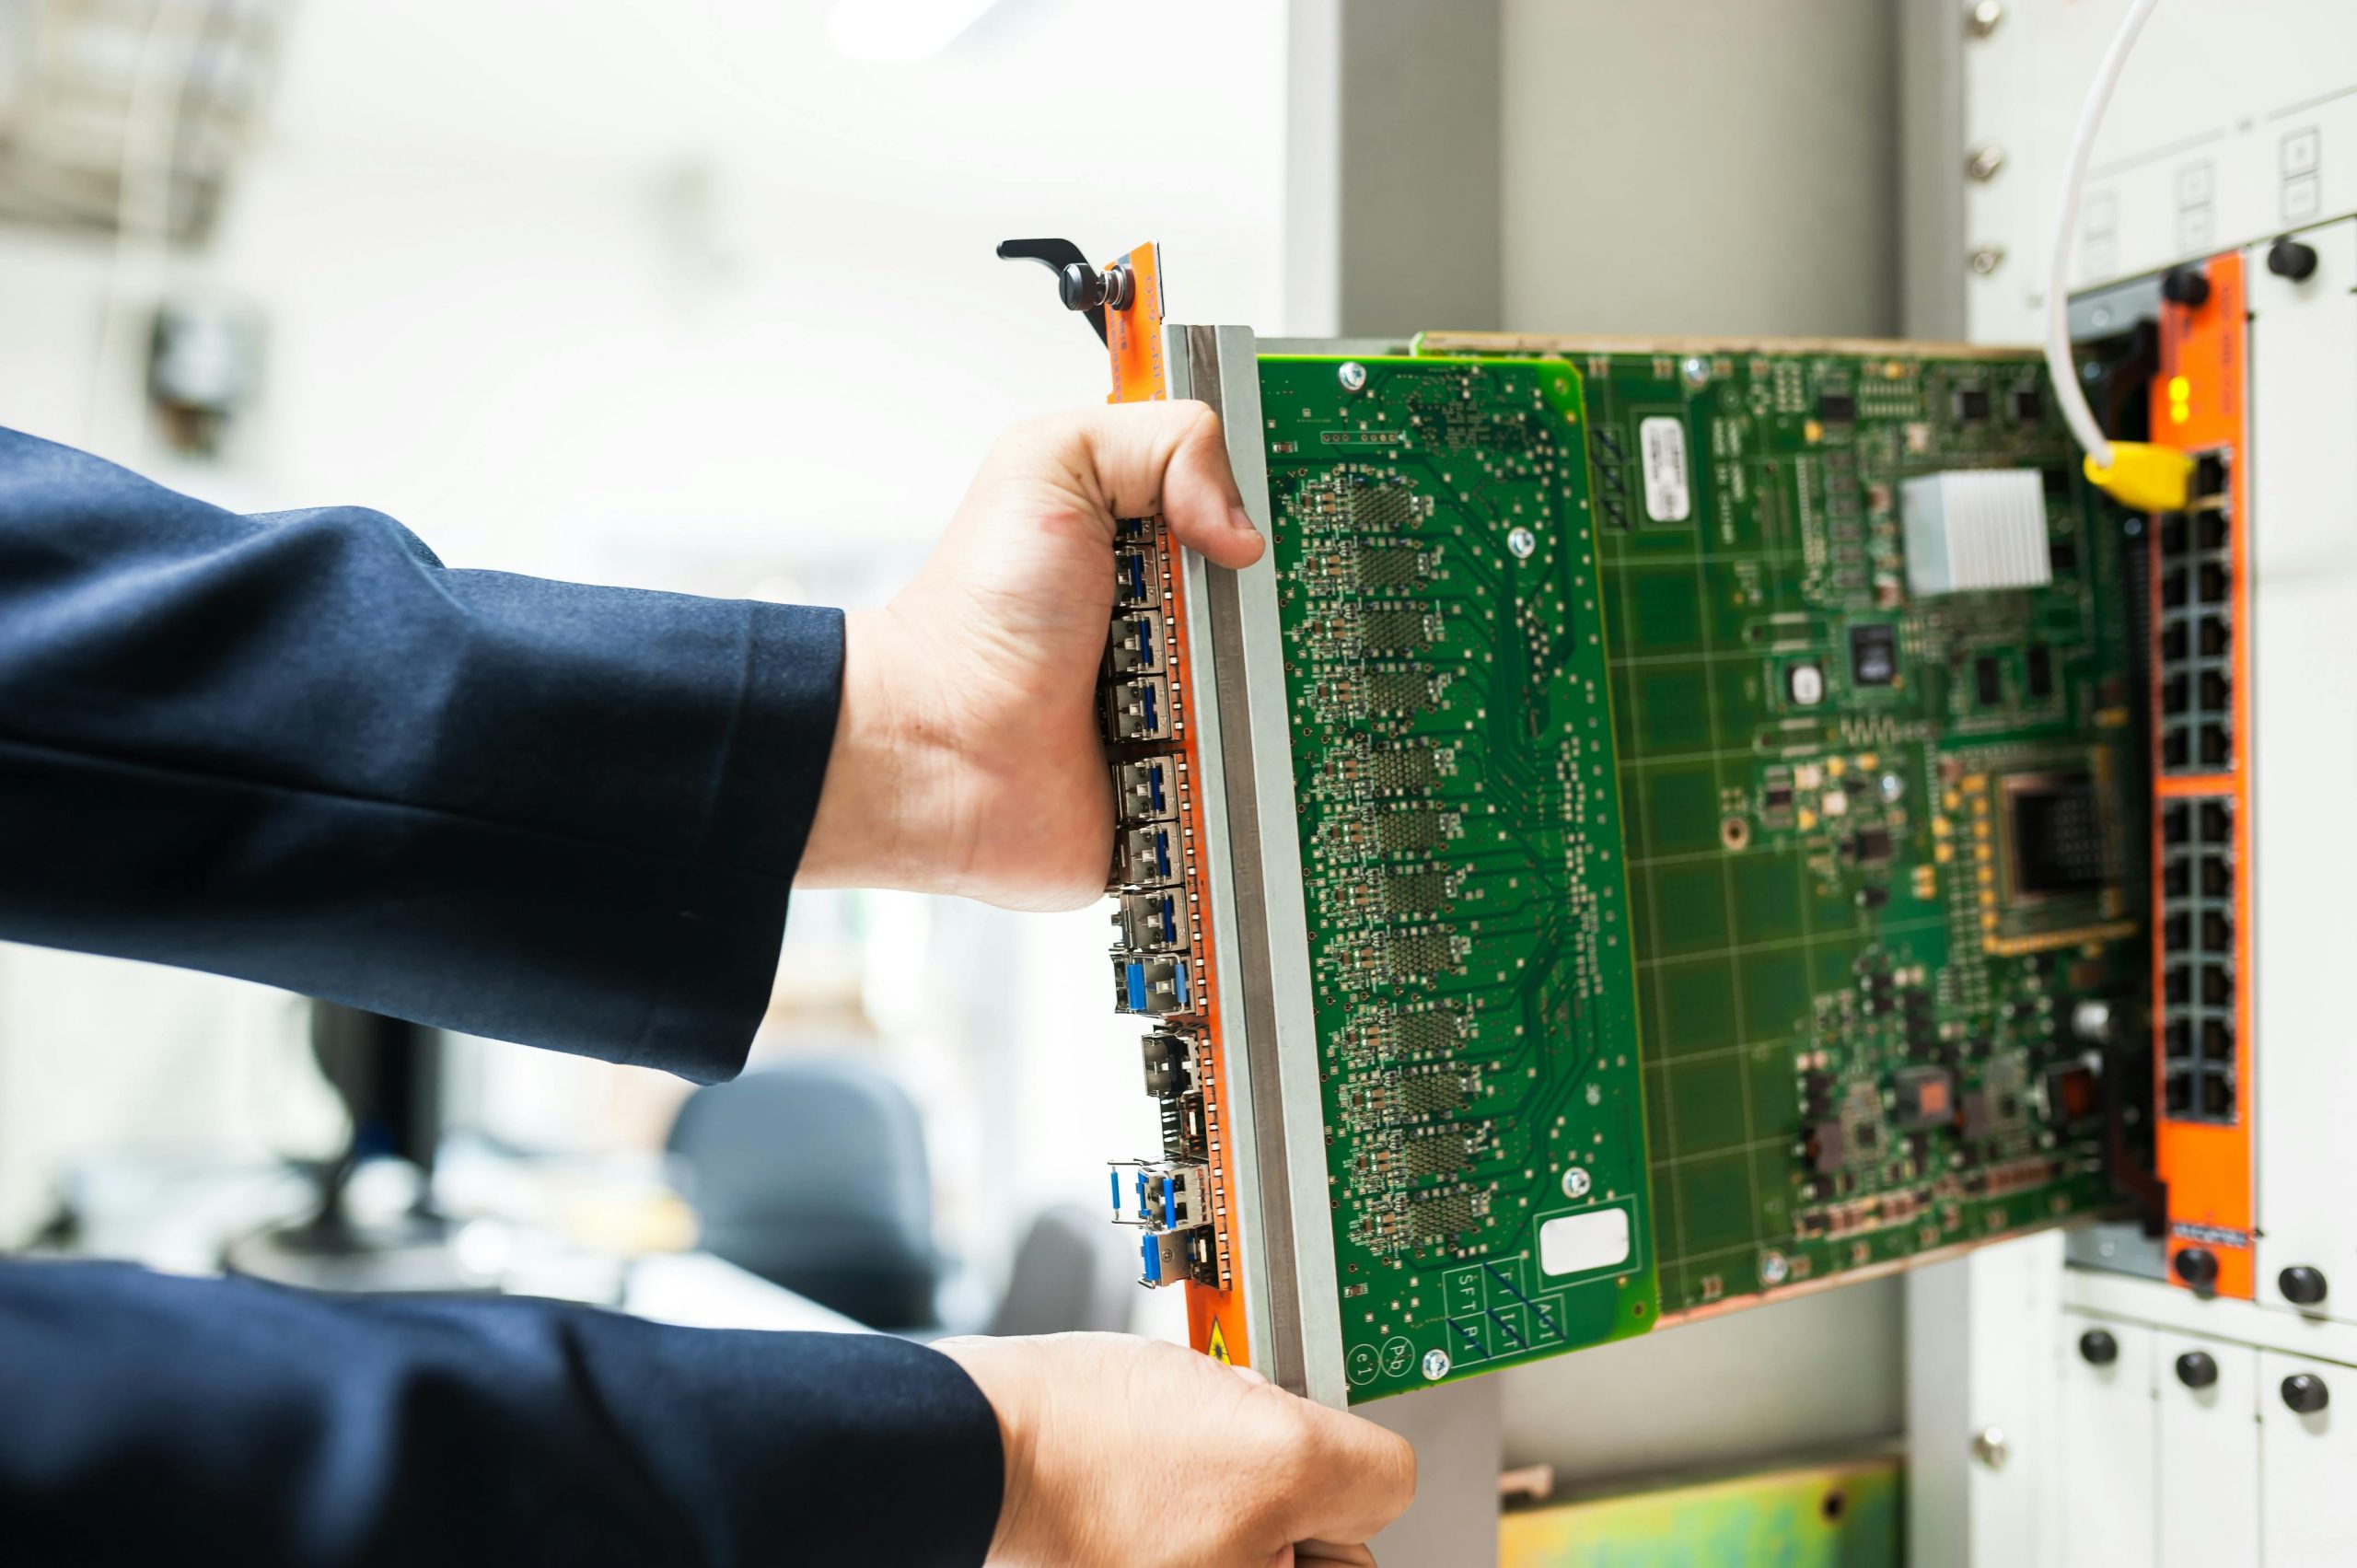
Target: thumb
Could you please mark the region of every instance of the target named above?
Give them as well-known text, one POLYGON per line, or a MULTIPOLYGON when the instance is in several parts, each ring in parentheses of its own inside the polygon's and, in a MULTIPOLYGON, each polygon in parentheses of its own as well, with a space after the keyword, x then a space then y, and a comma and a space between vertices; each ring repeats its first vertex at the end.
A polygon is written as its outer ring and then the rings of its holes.
POLYGON ((1341 1547, 1365 1541, 1406 1510, 1415 1494, 1416 1458, 1405 1439, 1364 1419, 1316 1405, 1305 1405, 1301 1412, 1306 1418, 1306 1461, 1299 1469, 1307 1484, 1297 1486, 1291 1499, 1289 1533, 1296 1542, 1315 1542, 1329 1560, 1341 1547))
POLYGON ((1228 459, 1221 420, 1207 405, 1195 401, 1112 404, 1051 420, 1047 435, 1059 439, 1079 479, 1111 517, 1163 516, 1176 541, 1224 567, 1241 568, 1257 561, 1265 546, 1243 505, 1228 459))

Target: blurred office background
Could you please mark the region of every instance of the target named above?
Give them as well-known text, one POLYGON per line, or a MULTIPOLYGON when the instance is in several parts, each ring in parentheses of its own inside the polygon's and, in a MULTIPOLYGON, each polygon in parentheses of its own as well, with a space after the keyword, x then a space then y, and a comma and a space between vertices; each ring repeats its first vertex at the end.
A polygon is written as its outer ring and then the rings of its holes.
MULTIPOLYGON (((1213 124, 1103 123, 1101 17, 1086 5, 477 0, 18 0, 0 6, 0 423, 84 447, 236 510, 361 502, 401 518, 454 564, 712 594, 856 605, 879 600, 919 563, 996 429, 1031 412, 1102 399, 1102 351, 1056 308, 1046 274, 992 257, 1008 234, 1072 233, 1111 246, 1153 234, 1185 260, 1175 295, 1199 319, 1271 321, 1279 306, 1283 9, 1230 0, 1162 12, 1155 52, 1170 71, 1217 70, 1234 106, 1213 124)), ((970 1303, 989 1301, 1022 1229, 1047 1206, 1101 1202, 1109 1128, 1144 1130, 1149 1108, 1104 1000, 1100 910, 1045 921, 909 896, 815 893, 799 897, 758 1061, 817 1054, 870 1063, 905 1088, 922 1112, 937 1238, 970 1303)), ((303 1005, 257 986, 14 947, 0 951, 0 1239, 22 1243, 71 1203, 164 1260, 197 1266, 196 1241, 129 1222, 185 1176, 331 1152, 345 1119, 312 1062, 303 1005)), ((447 1128, 508 1148, 582 1156, 660 1149, 686 1085, 487 1041, 453 1041, 443 1083, 447 1128)))
MULTIPOLYGON (((711 594, 874 603, 915 567, 1002 424, 1104 396, 1103 357, 1037 270, 992 259, 1003 237, 1068 234, 1096 253, 1161 240, 1175 316, 1287 335, 1462 327, 1865 333, 1952 326, 1909 306, 1898 220, 1898 6, 1879 1, 1203 0, 1150 9, 1049 0, 0 0, 0 423, 73 444, 240 511, 361 502, 400 517, 452 563, 711 594), (1104 75, 1127 29, 1131 66, 1120 91, 1104 75)), ((897 1085, 917 1109, 946 1321, 988 1322, 1018 1244, 1043 1213, 1102 1201, 1105 1158, 1145 1147, 1152 1123, 1128 1035, 1107 1006, 1103 910, 1043 919, 891 894, 797 897, 758 1063, 851 1063, 897 1085)), ((0 947, 0 1247, 45 1242, 209 1268, 222 1232, 306 1202, 301 1162, 331 1159, 351 1135, 299 1000, 232 981, 19 947, 0 947)), ((1505 1459, 1596 1478, 1887 1437, 1900 1428, 1901 1315, 1895 1285, 1869 1285, 1504 1377, 1505 1459), (1666 1376, 1713 1390, 1707 1401, 1661 1397, 1666 1376)), ((442 1166, 452 1205, 592 1215, 572 1230, 621 1249, 684 1244, 646 1193, 691 1184, 665 1152, 685 1085, 486 1041, 442 1045, 442 1166)), ((1177 1336, 1178 1294, 1127 1291, 1139 1328, 1177 1336)))

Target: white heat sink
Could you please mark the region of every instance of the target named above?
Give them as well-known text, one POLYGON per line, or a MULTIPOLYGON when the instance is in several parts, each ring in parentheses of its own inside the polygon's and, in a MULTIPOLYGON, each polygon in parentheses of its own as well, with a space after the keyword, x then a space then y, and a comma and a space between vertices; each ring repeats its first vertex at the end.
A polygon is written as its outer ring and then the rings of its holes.
POLYGON ((2042 475, 2038 470, 1947 470, 1909 479, 1900 485, 1909 587, 1916 596, 2036 587, 2051 581, 2042 475))

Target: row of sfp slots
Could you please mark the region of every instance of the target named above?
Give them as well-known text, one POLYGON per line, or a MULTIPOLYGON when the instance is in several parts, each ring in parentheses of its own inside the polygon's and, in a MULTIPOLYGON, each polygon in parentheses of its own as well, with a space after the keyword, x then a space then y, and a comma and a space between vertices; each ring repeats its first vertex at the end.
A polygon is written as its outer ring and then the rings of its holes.
POLYGON ((2157 642, 2160 710, 2157 719, 2163 771, 2174 774, 2219 773, 2232 769, 2235 760, 2234 688, 2235 588, 2230 471, 2223 451, 2199 456, 2189 510, 2160 515, 2157 530, 2159 615, 2157 642))
POLYGON ((2236 1041, 2238 975, 2235 961, 2235 867, 2234 801, 2223 797, 2166 800, 2161 806, 2162 1073, 2165 1113, 2172 1120, 2231 1124, 2236 1119, 2236 1041))
POLYGON ((1223 1283, 1211 1197, 1212 1141, 1203 1092, 1193 874, 1184 851, 1185 764, 1174 743, 1181 723, 1172 705, 1170 614, 1167 561, 1158 522, 1123 520, 1117 530, 1113 619, 1100 679, 1102 724, 1114 789, 1116 839, 1110 881, 1114 900, 1113 993, 1117 1011, 1157 1021, 1144 1041, 1144 1086, 1159 1109, 1162 1147, 1159 1158, 1115 1163, 1109 1193, 1114 1220, 1139 1230, 1143 1283, 1223 1283))

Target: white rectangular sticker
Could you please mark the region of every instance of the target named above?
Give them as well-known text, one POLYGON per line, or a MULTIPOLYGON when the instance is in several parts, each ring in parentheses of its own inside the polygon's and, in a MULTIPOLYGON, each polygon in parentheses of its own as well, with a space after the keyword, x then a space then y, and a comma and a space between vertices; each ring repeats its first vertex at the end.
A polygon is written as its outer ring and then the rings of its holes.
POLYGON ((1539 1234, 1540 1267, 1549 1276, 1575 1273, 1620 1265, 1631 1257, 1630 1215, 1625 1208, 1611 1207, 1559 1216, 1542 1224, 1539 1234))
POLYGON ((1687 464, 1687 440, 1681 419, 1656 415, 1640 421, 1640 433, 1646 512, 1653 520, 1666 523, 1685 522, 1690 517, 1690 492, 1687 464))

